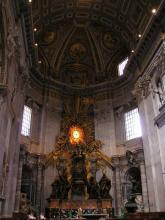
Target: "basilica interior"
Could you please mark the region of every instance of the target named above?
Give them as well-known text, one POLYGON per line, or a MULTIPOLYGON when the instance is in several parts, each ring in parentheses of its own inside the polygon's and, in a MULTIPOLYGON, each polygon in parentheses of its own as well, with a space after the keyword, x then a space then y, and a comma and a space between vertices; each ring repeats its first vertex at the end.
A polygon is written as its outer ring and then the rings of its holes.
POLYGON ((78 219, 82 220, 127 219, 151 220, 165 219, 165 0, 0 0, 0 151, 0 219, 12 220, 35 219, 78 219))

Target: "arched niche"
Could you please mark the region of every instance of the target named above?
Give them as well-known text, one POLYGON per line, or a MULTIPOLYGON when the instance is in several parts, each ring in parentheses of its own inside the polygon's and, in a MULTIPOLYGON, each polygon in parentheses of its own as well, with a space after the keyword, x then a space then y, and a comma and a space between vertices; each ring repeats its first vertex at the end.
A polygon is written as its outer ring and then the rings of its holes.
POLYGON ((135 196, 136 197, 138 195, 142 195, 142 191, 141 176, 140 169, 137 167, 132 167, 128 169, 125 175, 125 183, 124 196, 126 200, 129 200, 131 196, 135 196))
POLYGON ((31 167, 27 165, 23 165, 22 173, 21 184, 21 193, 25 194, 27 199, 28 199, 28 200, 33 206, 35 203, 35 197, 36 187, 35 174, 32 168, 33 167, 31 167))

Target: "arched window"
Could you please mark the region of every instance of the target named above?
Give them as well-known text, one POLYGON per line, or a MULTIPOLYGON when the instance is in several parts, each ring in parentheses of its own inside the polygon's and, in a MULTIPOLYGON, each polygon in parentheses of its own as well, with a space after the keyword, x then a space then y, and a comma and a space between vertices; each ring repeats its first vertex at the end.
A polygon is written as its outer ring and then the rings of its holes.
POLYGON ((124 70, 128 61, 128 57, 126 57, 120 64, 119 62, 118 69, 118 75, 120 76, 124 74, 124 70))

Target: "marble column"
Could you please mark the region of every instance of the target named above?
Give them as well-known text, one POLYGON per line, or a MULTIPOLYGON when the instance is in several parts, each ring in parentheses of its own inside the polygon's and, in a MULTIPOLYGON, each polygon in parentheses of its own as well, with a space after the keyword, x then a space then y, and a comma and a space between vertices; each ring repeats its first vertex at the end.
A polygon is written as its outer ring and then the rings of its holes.
POLYGON ((117 199, 117 203, 116 206, 117 204, 116 210, 117 208, 116 213, 119 215, 120 214, 122 206, 122 196, 121 183, 120 172, 120 168, 118 165, 118 168, 117 166, 115 170, 116 174, 116 195, 117 193, 116 197, 117 199))
POLYGON ((23 155, 20 155, 19 164, 18 171, 17 180, 16 195, 15 202, 15 206, 14 210, 15 212, 19 212, 20 205, 21 193, 21 180, 22 176, 23 160, 24 159, 23 155))
POLYGON ((145 168, 144 161, 141 161, 140 164, 141 180, 142 186, 142 194, 143 198, 144 210, 145 212, 149 212, 149 204, 148 195, 147 184, 146 173, 145 168))
POLYGON ((42 175, 41 179, 42 177, 41 182, 41 193, 42 191, 41 196, 41 205, 40 209, 43 214, 45 212, 44 201, 44 166, 42 166, 42 175))
POLYGON ((39 213, 41 210, 41 197, 42 199, 41 195, 42 183, 42 165, 39 157, 38 161, 39 159, 38 164, 37 174, 38 172, 37 177, 37 183, 36 198, 36 205, 38 209, 39 213))
POLYGON ((116 193, 117 195, 116 191, 117 193, 116 186, 116 173, 114 169, 112 177, 112 185, 111 189, 112 195, 111 193, 112 197, 112 208, 114 208, 115 213, 117 209, 117 202, 116 193))

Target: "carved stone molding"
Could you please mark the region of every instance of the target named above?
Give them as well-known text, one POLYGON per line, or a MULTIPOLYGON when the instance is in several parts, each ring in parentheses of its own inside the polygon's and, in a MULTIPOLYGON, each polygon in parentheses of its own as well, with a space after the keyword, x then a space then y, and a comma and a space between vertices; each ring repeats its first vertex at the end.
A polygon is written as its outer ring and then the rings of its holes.
POLYGON ((151 93, 149 92, 154 92, 154 86, 152 80, 154 78, 162 77, 165 73, 165 45, 164 34, 160 37, 162 38, 162 42, 159 49, 150 63, 150 64, 145 71, 138 79, 135 84, 134 89, 132 92, 138 100, 145 98, 151 93))
POLYGON ((135 95, 135 96, 138 100, 142 98, 147 97, 149 94, 150 90, 151 76, 147 74, 143 74, 145 75, 140 76, 136 83, 133 91, 133 95, 135 95))
POLYGON ((18 53, 19 48, 18 45, 19 47, 18 41, 18 37, 19 35, 17 27, 14 27, 10 25, 8 29, 7 44, 7 55, 9 62, 13 56, 14 56, 17 51, 18 53))
POLYGON ((29 72, 28 67, 25 67, 21 65, 19 65, 19 70, 18 79, 18 83, 20 78, 21 79, 20 82, 21 80, 20 88, 21 92, 25 93, 23 92, 25 92, 27 87, 29 86, 30 82, 30 76, 29 72))

